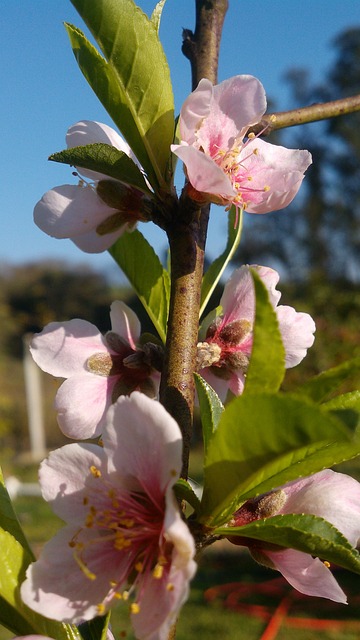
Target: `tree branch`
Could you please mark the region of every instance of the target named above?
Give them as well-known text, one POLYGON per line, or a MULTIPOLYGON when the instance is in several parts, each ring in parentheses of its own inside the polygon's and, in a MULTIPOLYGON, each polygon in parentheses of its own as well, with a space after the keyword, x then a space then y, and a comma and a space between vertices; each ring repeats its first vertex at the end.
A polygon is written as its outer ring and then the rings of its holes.
POLYGON ((183 41, 182 52, 190 61, 192 76, 192 89, 194 90, 202 78, 208 78, 213 84, 217 83, 218 62, 222 29, 224 20, 228 7, 228 0, 196 0, 196 24, 194 33, 188 29, 184 29, 183 34, 183 41))
MULTIPOLYGON (((183 437, 183 460, 182 477, 187 478, 193 419, 194 397, 194 372, 196 365, 196 347, 198 339, 200 298, 209 211, 209 205, 202 207, 188 198, 185 185, 178 207, 165 226, 169 241, 171 260, 171 293, 165 359, 160 389, 160 400, 179 424, 183 437)), ((201 78, 206 77, 215 85, 217 81, 218 59, 222 28, 228 4, 228 0, 196 0, 196 25, 195 34, 188 30, 185 48, 191 64, 193 89, 197 86, 201 78)))
POLYGON ((272 131, 276 130, 331 118, 355 112, 360 110, 360 95, 349 97, 325 103, 317 103, 303 108, 264 115, 261 121, 249 129, 249 133, 252 132, 256 134, 269 135, 272 131))

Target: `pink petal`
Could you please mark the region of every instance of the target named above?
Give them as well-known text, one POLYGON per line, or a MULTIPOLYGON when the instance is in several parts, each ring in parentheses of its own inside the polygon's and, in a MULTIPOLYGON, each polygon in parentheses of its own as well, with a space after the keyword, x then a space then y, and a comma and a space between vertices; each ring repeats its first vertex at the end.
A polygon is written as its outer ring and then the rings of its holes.
POLYGON ((92 444, 74 444, 64 446, 48 455, 50 456, 41 463, 39 474, 39 479, 44 499, 51 504, 53 511, 66 522, 74 525, 83 526, 88 510, 88 505, 84 504, 84 498, 88 491, 89 482, 93 484, 95 489, 98 490, 97 481, 89 472, 89 468, 93 465, 102 470, 102 475, 106 470, 106 461, 102 447, 92 444))
POLYGON ((255 312, 255 295, 252 277, 248 266, 244 265, 233 272, 230 278, 225 285, 223 293, 220 300, 220 304, 223 310, 223 323, 226 324, 238 319, 245 319, 253 323, 255 312))
POLYGON ((304 173, 312 162, 312 157, 309 151, 305 150, 291 149, 278 145, 273 144, 265 141, 260 138, 255 138, 246 145, 242 151, 241 155, 248 155, 251 150, 257 148, 257 155, 266 165, 268 169, 272 168, 284 172, 297 172, 304 173))
MULTIPOLYGON (((224 324, 231 322, 237 319, 245 319, 252 323, 254 322, 255 314, 255 294, 252 276, 248 265, 244 265, 235 271, 225 285, 220 304, 223 309, 223 320, 224 324)), ((276 290, 276 285, 279 280, 279 274, 273 269, 266 267, 255 265, 251 265, 252 269, 256 270, 268 291, 270 302, 275 307, 281 296, 280 292, 276 290)))
MULTIPOLYGON (((34 563, 28 568, 25 581, 21 587, 21 595, 24 602, 34 610, 43 615, 49 616, 53 619, 77 624, 95 617, 98 613, 98 604, 102 602, 108 593, 110 581, 122 573, 121 563, 124 559, 124 554, 114 555, 114 545, 97 542, 89 569, 96 575, 96 579, 90 580, 74 560, 74 549, 68 544, 80 529, 76 526, 67 526, 60 530, 57 535, 46 544, 38 561, 34 563)), ((91 541, 94 534, 91 530, 82 529, 83 539, 91 541)))
POLYGON ((195 563, 190 563, 195 554, 195 545, 193 537, 190 532, 188 527, 183 520, 173 492, 168 490, 166 497, 166 509, 164 523, 164 534, 166 539, 171 542, 174 546, 173 568, 179 569, 185 569, 189 574, 188 579, 191 578, 196 567, 195 563))
POLYGON ((93 187, 88 185, 84 186, 76 185, 62 185, 47 192, 37 204, 34 210, 34 221, 40 229, 52 237, 61 238, 69 238, 73 239, 94 229, 102 222, 117 211, 109 207, 100 199, 93 187))
POLYGON ((166 640, 171 626, 175 621, 180 608, 187 598, 189 593, 189 582, 196 572, 196 564, 193 560, 195 552, 194 540, 188 528, 182 519, 172 491, 168 496, 164 526, 166 539, 173 543, 174 547, 172 557, 170 571, 164 575, 161 580, 155 580, 149 575, 142 584, 139 614, 131 616, 136 637, 143 640, 166 640), (170 590, 167 586, 172 585, 170 590))
POLYGON ((285 351, 285 364, 287 369, 298 365, 306 355, 307 349, 311 347, 314 342, 314 333, 316 329, 314 321, 309 314, 305 313, 297 312, 291 306, 278 306, 276 311, 285 351))
POLYGON ((215 145, 220 149, 227 151, 232 148, 236 140, 242 140, 249 126, 258 122, 266 110, 266 98, 263 86, 255 77, 248 75, 238 75, 224 81, 214 87, 212 100, 209 114, 204 121, 198 134, 198 142, 204 149, 206 153, 212 153, 215 145))
POLYGON ((124 232, 128 230, 128 224, 124 224, 114 232, 100 235, 94 230, 75 237, 71 239, 78 248, 87 253, 99 253, 105 251, 114 244, 119 237, 123 235, 124 232))
POLYGON ((276 285, 278 284, 280 277, 277 271, 269 267, 262 266, 258 265, 250 265, 252 269, 255 269, 258 275, 261 279, 266 288, 268 293, 269 299, 273 307, 275 308, 279 301, 281 297, 281 293, 276 289, 276 285))
POLYGON ((202 78, 197 87, 188 97, 183 104, 180 115, 180 131, 181 139, 191 145, 196 141, 196 132, 203 119, 209 114, 213 91, 213 85, 208 79, 202 78))
POLYGON ((239 163, 243 162, 243 158, 248 158, 256 148, 256 155, 249 158, 247 164, 251 178, 251 188, 259 191, 254 200, 247 205, 246 210, 251 213, 263 213, 284 208, 292 201, 301 185, 305 171, 312 162, 311 155, 308 151, 289 149, 268 143, 258 138, 251 141, 245 145, 239 157, 239 163), (268 190, 264 191, 265 186, 268 190))
MULTIPOLYGON (((67 148, 71 148, 96 143, 104 143, 114 147, 124 152, 130 157, 138 163, 128 144, 117 132, 108 125, 94 121, 85 120, 76 123, 69 128, 66 137, 67 148)), ((100 173, 86 169, 79 168, 79 172, 84 176, 91 180, 95 180, 106 179, 107 177, 100 173)))
POLYGON ((110 352, 103 337, 95 325, 80 319, 74 319, 63 323, 53 322, 47 325, 40 334, 35 334, 31 342, 30 349, 33 358, 40 368, 53 376, 66 378, 85 370, 86 360, 95 353, 106 353, 110 352))
POLYGON ((287 495, 287 500, 280 513, 310 513, 323 518, 334 525, 350 542, 355 548, 360 538, 360 484, 352 477, 327 469, 310 476, 287 484, 283 488, 287 495))
POLYGON ((112 128, 106 124, 93 121, 84 120, 76 123, 69 128, 66 135, 66 141, 68 148, 71 148, 96 143, 104 143, 113 146, 129 155, 130 151, 130 148, 126 141, 112 128))
POLYGON ((244 389, 245 383, 245 378, 244 374, 240 371, 236 372, 233 372, 229 382, 229 388, 232 393, 237 396, 242 394, 244 389))
POLYGON ((130 345, 132 349, 136 350, 136 343, 139 339, 141 331, 141 327, 140 322, 136 314, 124 303, 120 301, 114 301, 111 305, 111 309, 110 314, 112 330, 125 340, 130 345))
POLYGON ((228 198, 233 198, 236 194, 228 177, 220 167, 208 156, 194 147, 183 144, 179 145, 171 145, 172 152, 182 160, 186 167, 186 173, 191 184, 198 192, 213 194, 228 198))
POLYGON ((182 450, 182 439, 180 430, 176 422, 158 401, 152 400, 139 392, 133 392, 130 397, 121 396, 113 406, 108 410, 106 429, 103 436, 105 450, 113 461, 114 469, 123 477, 135 477, 141 480, 144 491, 152 495, 158 501, 166 489, 173 486, 180 474, 182 450))
POLYGON ((346 604, 347 600, 345 594, 340 587, 329 569, 317 558, 313 559, 310 555, 302 552, 290 549, 286 549, 283 551, 266 551, 265 555, 270 559, 276 569, 281 572, 285 579, 298 591, 307 595, 327 598, 333 601, 346 604))
POLYGON ((109 377, 97 375, 85 371, 70 378, 63 383, 56 394, 55 405, 58 423, 62 431, 67 437, 75 439, 84 439, 96 437, 101 434, 105 424, 107 410, 110 406, 112 401, 112 392, 117 379, 115 376, 109 377))

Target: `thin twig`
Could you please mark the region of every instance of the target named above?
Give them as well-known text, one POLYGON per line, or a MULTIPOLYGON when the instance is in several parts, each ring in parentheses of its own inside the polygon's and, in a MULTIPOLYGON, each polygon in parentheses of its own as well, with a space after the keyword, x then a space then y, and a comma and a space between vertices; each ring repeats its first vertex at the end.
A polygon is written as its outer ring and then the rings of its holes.
POLYGON ((262 132, 262 135, 269 135, 272 131, 284 128, 305 124, 352 113, 360 110, 360 95, 358 95, 324 103, 318 103, 302 108, 286 111, 273 113, 264 115, 261 121, 249 129, 249 133, 252 132, 256 134, 262 132))

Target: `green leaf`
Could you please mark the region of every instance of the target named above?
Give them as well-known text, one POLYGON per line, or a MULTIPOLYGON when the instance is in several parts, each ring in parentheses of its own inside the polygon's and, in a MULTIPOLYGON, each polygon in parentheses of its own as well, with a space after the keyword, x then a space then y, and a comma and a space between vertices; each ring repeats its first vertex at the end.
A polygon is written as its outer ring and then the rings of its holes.
POLYGON ((28 554, 31 559, 35 559, 24 533, 19 522, 13 507, 10 497, 6 488, 1 468, 0 469, 0 527, 11 534, 22 546, 28 554))
POLYGON ((154 24, 132 0, 72 0, 72 3, 92 33, 106 59, 105 61, 79 30, 67 24, 67 29, 76 59, 82 72, 124 136, 146 172, 152 185, 166 187, 166 176, 174 130, 174 111, 172 87, 167 61, 154 24))
POLYGON ((189 481, 181 478, 175 483, 174 490, 176 497, 179 501, 184 500, 188 502, 193 508, 195 512, 198 512, 200 508, 200 501, 195 492, 189 481))
POLYGON ((198 395, 202 428, 204 447, 205 453, 211 438, 217 428, 221 415, 225 408, 214 390, 200 375, 195 373, 195 378, 196 390, 198 395))
POLYGON ((242 209, 236 225, 236 211, 234 206, 232 206, 229 213, 228 222, 228 236, 226 248, 222 254, 216 259, 212 263, 204 275, 202 284, 201 297, 200 317, 201 317, 215 288, 239 245, 241 237, 243 220, 243 214, 242 209))
POLYGON ((360 453, 360 441, 336 416, 317 405, 294 396, 274 394, 244 394, 229 403, 222 414, 218 427, 209 444, 205 460, 205 479, 201 518, 209 524, 219 524, 227 520, 246 499, 267 492, 301 476, 307 476, 360 453))
POLYGON ((76 147, 52 154, 48 160, 97 171, 122 182, 130 185, 150 195, 151 193, 139 168, 127 154, 110 145, 102 143, 96 143, 87 145, 76 147))
POLYGON ((50 620, 32 611, 21 602, 19 588, 24 579, 26 570, 33 558, 10 533, 0 528, 0 623, 18 635, 39 634, 62 640, 80 640, 80 635, 76 627, 50 620))
POLYGON ((0 555, 1 561, 0 584, 0 595, 12 607, 17 608, 19 598, 18 593, 18 586, 23 580, 25 576, 25 572, 32 559, 16 539, 8 532, 0 528, 0 555))
POLYGON ((161 17, 162 13, 166 0, 160 0, 156 5, 153 11, 150 19, 154 26, 157 32, 159 32, 161 17))
POLYGON ((5 627, 18 636, 24 636, 36 633, 36 629, 32 627, 28 620, 24 619, 16 609, 11 606, 0 596, 0 625, 5 627))
POLYGON ((163 268, 159 259, 152 247, 138 230, 122 235, 108 251, 126 275, 142 303, 159 334, 161 340, 165 343, 170 291, 170 280, 168 272, 163 268))
POLYGON ((348 540, 331 524, 322 518, 306 514, 292 514, 275 516, 262 520, 258 520, 240 527, 219 528, 214 533, 228 536, 237 535, 244 537, 263 541, 267 543, 279 545, 286 548, 293 548, 336 564, 354 572, 360 573, 360 553, 352 547, 348 540))
POLYGON ((323 404, 323 408, 333 411, 336 410, 347 410, 349 409, 357 411, 357 413, 360 413, 360 390, 354 391, 339 395, 323 404))
POLYGON ((255 288, 256 306, 256 310, 253 337, 253 344, 249 367, 246 378, 244 393, 255 393, 263 391, 273 392, 278 390, 283 380, 285 373, 285 352, 280 332, 276 314, 270 302, 266 288, 255 270, 251 270, 255 288))
POLYGON ((322 402, 339 388, 344 381, 360 372, 360 357, 356 357, 324 372, 311 379, 301 386, 296 389, 296 393, 306 396, 317 402, 322 402))

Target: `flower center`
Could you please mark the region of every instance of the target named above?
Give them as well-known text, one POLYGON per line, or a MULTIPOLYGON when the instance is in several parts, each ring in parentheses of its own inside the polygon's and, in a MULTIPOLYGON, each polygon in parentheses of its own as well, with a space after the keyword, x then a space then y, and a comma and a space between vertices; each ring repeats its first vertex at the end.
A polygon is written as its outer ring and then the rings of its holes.
POLYGON ((154 384, 151 378, 153 368, 149 362, 149 358, 147 352, 150 349, 134 349, 118 335, 113 332, 108 332, 105 337, 110 349, 116 353, 106 352, 99 352, 91 355, 88 359, 86 364, 87 370, 95 374, 106 377, 114 377, 117 379, 114 386, 112 396, 112 403, 121 395, 126 395, 135 390, 140 390, 150 397, 155 397, 156 393, 154 384))
MULTIPOLYGON (((165 498, 159 503, 148 495, 142 492, 140 486, 133 490, 121 490, 116 488, 107 480, 103 478, 100 469, 91 465, 90 474, 97 482, 88 484, 92 486, 82 500, 87 509, 84 524, 68 543, 73 550, 74 559, 81 570, 88 579, 93 581, 97 579, 95 566, 99 566, 99 559, 103 558, 104 564, 112 566, 109 583, 109 590, 106 596, 106 607, 103 602, 98 605, 98 615, 105 613, 112 599, 127 599, 137 589, 137 600, 141 600, 142 584, 149 579, 160 580, 170 568, 172 545, 166 541, 163 535, 163 528, 165 509, 165 498)), ((133 614, 141 609, 136 601, 130 608, 133 614)), ((129 483, 137 483, 133 478, 129 478, 129 483)))
POLYGON ((240 370, 246 373, 249 363, 252 346, 252 324, 247 320, 243 319, 237 320, 227 323, 221 317, 217 317, 215 321, 209 326, 206 336, 206 342, 198 344, 198 361, 204 366, 211 366, 213 373, 219 377, 229 379, 233 371, 240 370))
POLYGON ((239 208, 246 209, 250 203, 260 203, 263 197, 263 193, 269 191, 270 187, 266 184, 262 185, 258 178, 263 165, 258 159, 258 148, 252 148, 246 156, 241 154, 253 138, 251 136, 248 141, 240 145, 235 144, 229 151, 218 148, 212 158, 222 169, 228 176, 237 195, 231 201, 239 208))
POLYGON ((115 231, 126 223, 131 227, 135 225, 138 220, 146 222, 150 220, 152 209, 152 200, 137 190, 118 181, 108 180, 100 180, 96 185, 96 191, 101 200, 110 207, 117 210, 117 211, 109 216, 97 226, 96 230, 99 235, 104 235, 115 231))

